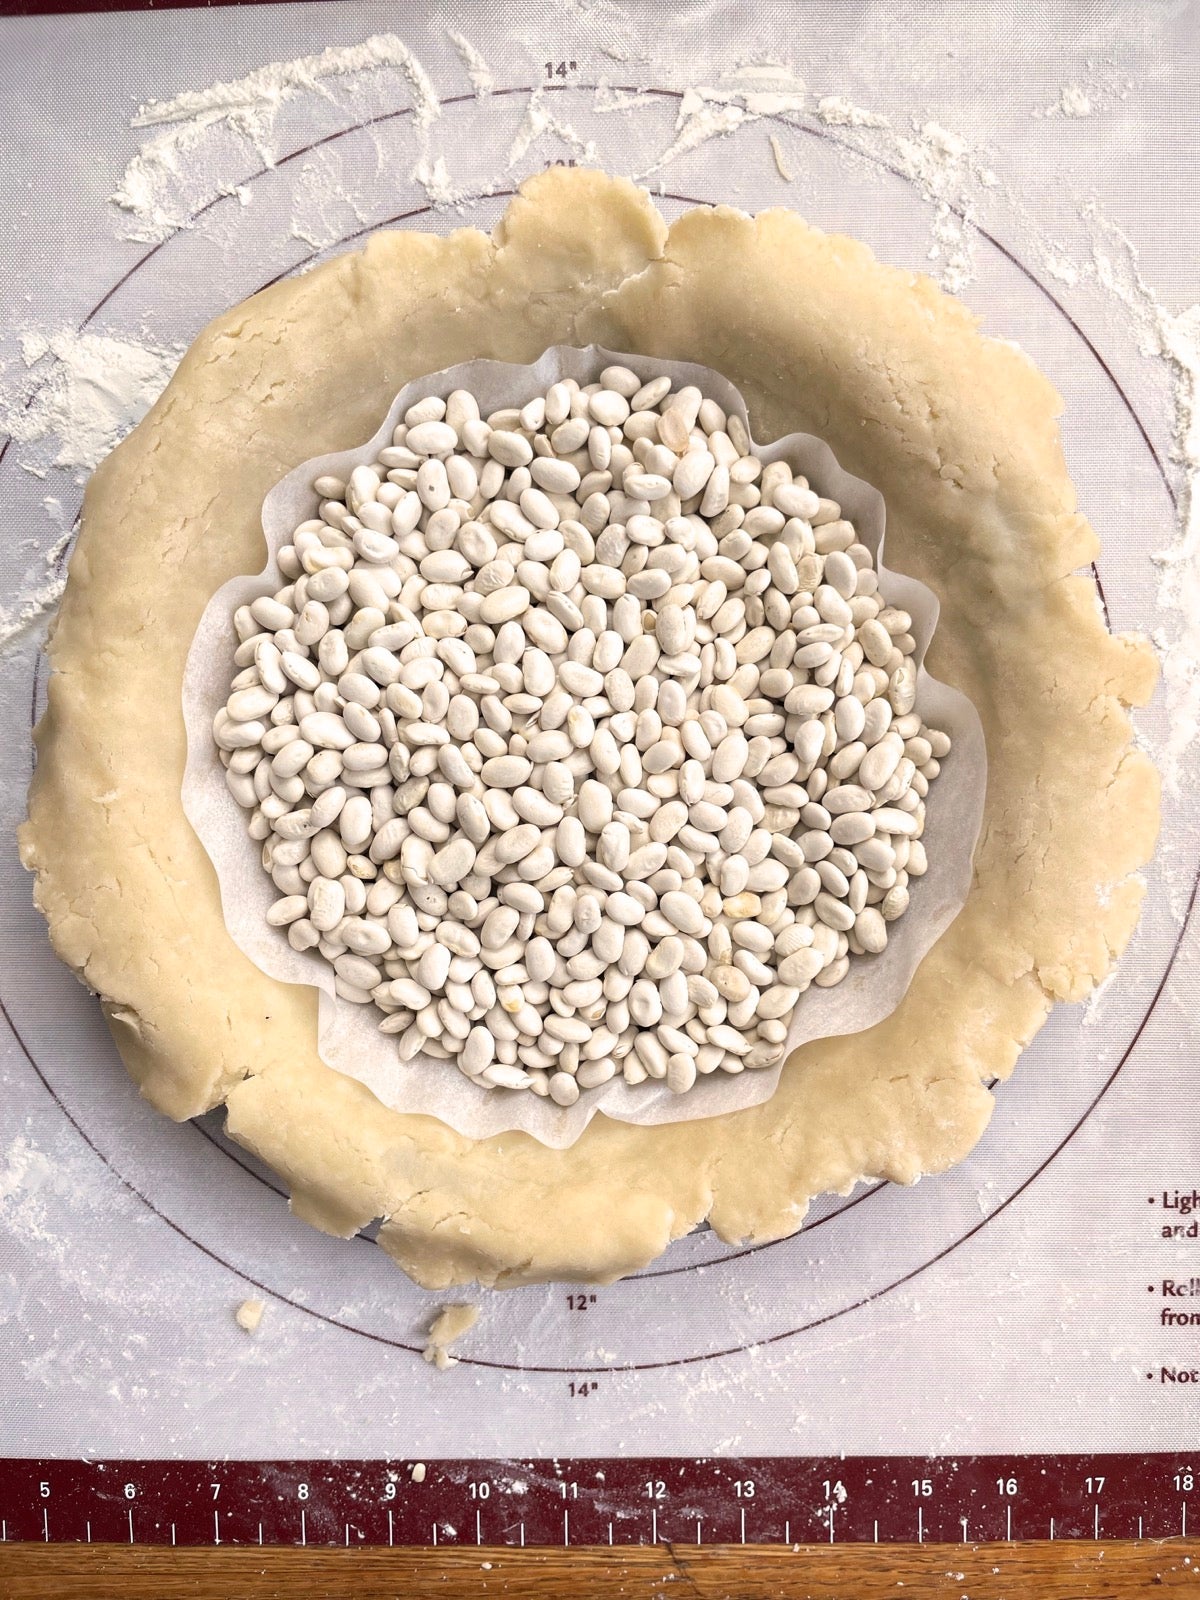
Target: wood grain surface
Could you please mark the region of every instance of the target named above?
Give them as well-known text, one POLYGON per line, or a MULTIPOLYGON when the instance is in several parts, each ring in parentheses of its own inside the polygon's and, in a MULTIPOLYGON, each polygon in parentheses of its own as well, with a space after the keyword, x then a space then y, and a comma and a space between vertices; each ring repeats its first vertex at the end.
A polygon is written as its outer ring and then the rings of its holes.
POLYGON ((461 1550, 132 1549, 121 1546, 42 1546, 11 1544, 0 1548, 0 1595, 5 1600, 397 1600, 496 1596, 508 1600, 795 1600, 890 1600, 903 1593, 925 1600, 1121 1600, 1125 1597, 1191 1593, 1200 1598, 1200 1540, 1173 1540, 1160 1543, 1050 1543, 795 1549, 714 1547, 699 1553, 665 1545, 613 1552, 607 1549, 513 1551, 510 1547, 461 1550))

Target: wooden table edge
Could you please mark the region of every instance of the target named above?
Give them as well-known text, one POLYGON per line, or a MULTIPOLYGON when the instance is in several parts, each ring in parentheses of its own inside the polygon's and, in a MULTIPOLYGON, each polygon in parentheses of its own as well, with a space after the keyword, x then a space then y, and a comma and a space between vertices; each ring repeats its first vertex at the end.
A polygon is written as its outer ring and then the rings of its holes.
POLYGON ((1188 1591, 1200 1595, 1200 1540, 1174 1538, 1162 1541, 1069 1541, 959 1545, 757 1546, 671 1546, 541 1548, 485 1547, 314 1549, 256 1547, 192 1548, 110 1545, 0 1544, 0 1594, 7 1600, 201 1600, 367 1600, 496 1595, 512 1600, 564 1600, 564 1596, 643 1600, 676 1595, 719 1600, 892 1600, 906 1588, 925 1600, 1076 1600, 1188 1591))

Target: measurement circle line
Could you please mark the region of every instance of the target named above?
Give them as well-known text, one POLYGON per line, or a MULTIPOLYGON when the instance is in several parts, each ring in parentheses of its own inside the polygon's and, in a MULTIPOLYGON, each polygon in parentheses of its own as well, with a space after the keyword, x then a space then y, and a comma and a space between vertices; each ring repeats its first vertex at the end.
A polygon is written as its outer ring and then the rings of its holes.
MULTIPOLYGON (((1152 1000, 1122 1058, 1076 1124, 1040 1166, 1008 1198, 978 1224, 925 1263, 903 1277, 849 1305, 799 1327, 743 1345, 662 1362, 625 1363, 606 1367, 565 1367, 534 1365, 521 1367, 464 1355, 459 1359, 464 1364, 500 1370, 557 1373, 580 1371, 595 1373, 648 1370, 692 1364, 748 1351, 802 1334, 861 1308, 913 1279, 978 1233, 980 1229, 1013 1202, 1045 1169, 1090 1116, 1132 1053, 1157 1005, 1178 956, 1181 943, 1196 903, 1200 879, 1198 875, 1172 952, 1152 1000)), ((416 1352, 423 1347, 383 1336, 314 1310, 249 1276, 190 1235, 182 1226, 174 1222, 113 1165, 77 1121, 39 1067, 0 996, 0 1012, 44 1087, 88 1146, 128 1190, 179 1235, 219 1265, 265 1293, 331 1325, 391 1347, 416 1352)), ((1134 421, 1152 457, 1174 506, 1176 499, 1175 492, 1161 460, 1140 417, 1099 351, 1047 286, 991 234, 965 218, 961 218, 1017 267, 1062 315, 1100 365, 1134 421)), ((280 167, 317 147, 378 123, 413 114, 411 106, 388 112, 328 135, 279 159, 280 167)), ((783 124, 809 136, 823 138, 902 178, 904 174, 889 164, 824 131, 787 121, 783 124)), ((159 241, 112 286, 79 326, 81 330, 88 325, 122 285, 177 235, 173 234, 167 240, 159 241)), ((699 1270, 788 1243, 787 1239, 767 1243, 708 1262, 642 1274, 646 1278, 674 1275, 681 1272, 699 1270)), ((886 1186, 882 1183, 811 1226, 817 1227, 886 1186)), ((687 204, 706 206, 711 203, 683 195, 667 194, 663 197, 687 204)), ((441 103, 450 105, 472 100, 473 95, 448 97, 441 103)), ((429 213, 434 208, 426 205, 393 220, 429 213)), ((193 215, 198 217, 228 196, 218 196, 193 215)), ((546 87, 563 92, 588 86, 560 85, 546 87)), ((506 94, 531 93, 531 89, 513 88, 497 92, 506 94)), ((487 197, 504 198, 512 191, 494 191, 487 197)), ((678 92, 658 89, 649 92, 678 97, 678 92)), ((250 1174, 274 1192, 279 1193, 258 1174, 250 1174)), ((10 441, 5 440, 0 450, 1 463, 10 441)), ((370 233, 387 224, 382 223, 361 231, 370 233)), ((264 168, 250 178, 264 175, 270 169, 264 168)), ((353 234, 337 243, 343 243, 360 235, 353 234)), ((206 1130, 200 1129, 202 1135, 212 1141, 206 1130)), ((303 262, 288 270, 294 273, 303 262)), ((1093 567, 1099 589, 1099 576, 1093 567)))
MULTIPOLYGON (((1133 409, 1127 397, 1087 337, 1052 293, 1018 262, 1026 273, 1043 291, 1052 304, 1056 307, 1082 339, 1087 347, 1101 364, 1113 383, 1122 400, 1134 416, 1142 436, 1162 474, 1162 466, 1140 418, 1133 409)), ((747 1247, 742 1250, 719 1257, 719 1262, 691 1263, 683 1266, 662 1268, 645 1272, 638 1276, 644 1279, 671 1276, 687 1272, 704 1270, 715 1264, 723 1264, 766 1250, 775 1248, 787 1242, 785 1239, 747 1247)), ((226 1148, 219 1145, 206 1130, 200 1129, 201 1135, 216 1147, 223 1149, 226 1156, 234 1161, 260 1184, 274 1194, 283 1197, 285 1192, 258 1173, 254 1172, 245 1162, 226 1148)), ((430 206, 424 206, 412 211, 403 213, 380 224, 375 224, 354 234, 345 236, 336 243, 343 244, 366 233, 375 231, 382 226, 386 226, 387 222, 404 220, 417 215, 429 214, 434 209, 430 206)), ((887 1185, 880 1183, 854 1199, 846 1207, 839 1207, 827 1217, 811 1224, 810 1229, 820 1225, 863 1201, 887 1185)), ((36 661, 31 694, 31 725, 35 716, 38 682, 41 669, 42 658, 40 653, 36 661)), ((696 197, 672 193, 667 193, 665 197, 683 204, 703 206, 708 203, 696 197)), ((1097 587, 1107 620, 1108 616, 1108 606, 1101 579, 1094 562, 1091 569, 1097 587)), ((316 259, 316 253, 287 270, 293 272, 311 260, 316 259)), ((498 191, 496 197, 511 197, 515 191, 498 191)), ((983 232, 983 236, 1002 250, 1004 248, 988 234, 983 232)), ((320 142, 328 142, 342 134, 332 134, 320 142)), ((292 159, 297 154, 306 153, 303 149, 284 159, 292 159)), ((352 132, 357 130, 353 128, 342 132, 352 132)), ((844 141, 834 140, 835 143, 844 144, 844 141)), ((219 196, 218 201, 229 196, 219 196)), ((456 103, 447 99, 446 104, 456 103)), ((0 461, 4 452, 0 449, 0 461)), ((77 527, 79 519, 77 515, 75 521, 77 527)), ((144 259, 149 259, 152 251, 144 259)), ((1170 493, 1170 486, 1168 481, 1167 486, 1170 493)), ((1172 492, 1172 504, 1175 497, 1172 492)), ((848 150, 854 148, 847 145, 848 150)), ((285 273, 280 277, 289 275, 285 273)), ((275 279, 268 282, 279 281, 275 279)))

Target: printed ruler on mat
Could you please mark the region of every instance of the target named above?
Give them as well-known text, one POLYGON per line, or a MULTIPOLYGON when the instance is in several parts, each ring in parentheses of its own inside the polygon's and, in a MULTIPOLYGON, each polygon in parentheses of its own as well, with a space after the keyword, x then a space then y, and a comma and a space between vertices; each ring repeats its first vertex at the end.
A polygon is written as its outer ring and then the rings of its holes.
POLYGON ((3 1540, 57 1543, 95 1542, 168 1545, 385 1546, 458 1545, 557 1546, 674 1544, 917 1543, 1180 1537, 1200 1523, 1199 1456, 1158 1454, 917 1457, 530 1460, 181 1462, 177 1461, 7 1461, 0 1464, 3 1540))

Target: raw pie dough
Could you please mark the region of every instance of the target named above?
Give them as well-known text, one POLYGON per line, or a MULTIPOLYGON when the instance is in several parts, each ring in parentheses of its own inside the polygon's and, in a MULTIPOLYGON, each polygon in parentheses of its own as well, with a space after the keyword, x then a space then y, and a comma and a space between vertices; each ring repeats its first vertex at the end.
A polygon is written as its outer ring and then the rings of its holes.
POLYGON ((51 654, 53 674, 22 846, 57 951, 96 992, 126 1065, 151 1103, 180 1120, 225 1103, 230 1134, 287 1177, 296 1214, 339 1236, 382 1216, 379 1244, 427 1288, 558 1278, 605 1282, 643 1266, 706 1217, 724 1241, 766 1241, 796 1231, 812 1197, 872 1178, 908 1183, 962 1160, 982 1134, 994 1104, 986 1083, 1006 1078, 1057 1000, 1081 1000, 1106 973, 1134 930, 1159 816, 1156 771, 1133 745, 1125 707, 1146 701, 1156 674, 1147 643, 1107 632, 1086 566, 1099 548, 1065 471, 1055 422, 1060 397, 1017 348, 979 335, 972 314, 924 278, 878 264, 861 243, 813 230, 790 211, 692 210, 668 230, 643 190, 595 172, 554 168, 527 182, 494 233, 395 231, 223 314, 198 337, 155 409, 93 475, 51 654), (395 1114, 316 1056, 316 991, 270 981, 235 948, 224 928, 213 869, 180 809, 185 744, 179 697, 184 659, 205 601, 230 576, 262 567, 261 499, 299 461, 361 443, 411 377, 479 356, 526 364, 552 343, 590 343, 710 364, 745 392, 758 439, 803 429, 826 439, 846 469, 879 487, 888 505, 889 559, 937 591, 943 606, 929 669, 973 697, 989 740, 989 790, 973 891, 963 913, 926 958, 899 1010, 866 1033, 802 1047, 767 1104, 729 1117, 638 1129, 598 1117, 571 1149, 553 1151, 518 1133, 472 1143, 433 1119, 395 1114))

